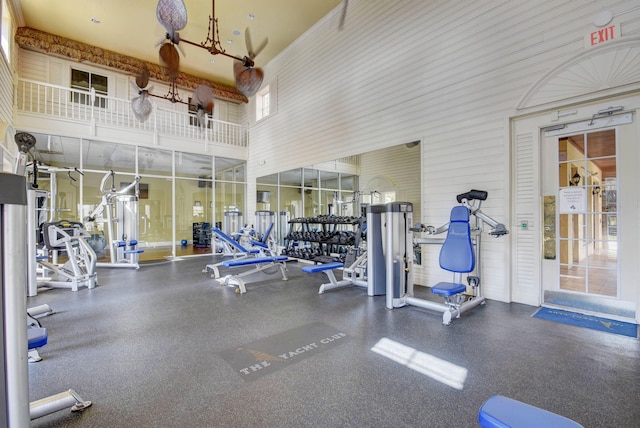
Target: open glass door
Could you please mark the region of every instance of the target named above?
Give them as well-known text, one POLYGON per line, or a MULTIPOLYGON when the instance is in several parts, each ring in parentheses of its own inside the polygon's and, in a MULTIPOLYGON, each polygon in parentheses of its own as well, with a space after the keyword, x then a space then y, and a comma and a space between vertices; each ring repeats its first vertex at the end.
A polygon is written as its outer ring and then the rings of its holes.
POLYGON ((560 290, 614 297, 619 296, 618 277, 617 183, 616 164, 616 130, 610 130, 582 133, 557 138, 558 169, 557 184, 558 193, 557 216, 557 258, 560 290))
POLYGON ((638 190, 635 173, 637 165, 636 127, 631 112, 619 115, 544 129, 541 141, 541 187, 543 207, 543 253, 541 274, 543 303, 623 316, 633 318, 637 291, 636 273, 637 265, 637 227, 634 222, 638 213, 635 195, 638 190))

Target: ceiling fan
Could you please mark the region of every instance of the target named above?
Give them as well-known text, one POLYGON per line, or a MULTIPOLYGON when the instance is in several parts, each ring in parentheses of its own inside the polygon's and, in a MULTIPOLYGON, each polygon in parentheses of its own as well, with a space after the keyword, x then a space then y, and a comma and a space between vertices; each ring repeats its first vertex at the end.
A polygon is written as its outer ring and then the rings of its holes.
POLYGON ((186 7, 183 0, 159 0, 156 11, 157 19, 166 31, 166 36, 160 47, 160 57, 166 68, 170 81, 175 80, 179 65, 178 46, 183 43, 205 49, 212 55, 222 55, 234 59, 234 76, 237 89, 244 95, 248 97, 255 95, 262 83, 264 75, 260 68, 255 67, 254 59, 264 48, 269 40, 267 39, 254 51, 252 47, 248 28, 245 32, 245 41, 247 45, 247 54, 244 58, 227 53, 220 43, 218 28, 218 20, 215 16, 215 0, 212 0, 212 14, 209 18, 208 36, 204 42, 197 43, 181 38, 178 32, 186 26, 187 18, 186 7))

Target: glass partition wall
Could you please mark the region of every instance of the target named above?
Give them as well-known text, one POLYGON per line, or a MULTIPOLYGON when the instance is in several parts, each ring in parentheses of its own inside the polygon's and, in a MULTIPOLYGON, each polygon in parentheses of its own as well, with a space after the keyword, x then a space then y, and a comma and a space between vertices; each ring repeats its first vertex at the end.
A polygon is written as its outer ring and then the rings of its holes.
MULTIPOLYGON (((122 189, 140 175, 138 186, 138 236, 127 238, 139 240, 139 245, 145 252, 140 256, 140 261, 153 260, 197 254, 210 254, 214 252, 213 243, 200 233, 207 222, 209 226, 222 223, 225 211, 232 210, 244 211, 246 199, 246 180, 245 161, 208 155, 88 140, 34 134, 38 142, 32 152, 39 165, 39 188, 50 192, 48 221, 70 220, 83 222, 85 228, 93 235, 102 235, 108 240, 108 224, 103 221, 88 222, 83 220, 93 212, 102 201, 101 183, 106 176, 105 189, 122 189)), ((98 254, 99 258, 108 258, 108 254, 98 254)))

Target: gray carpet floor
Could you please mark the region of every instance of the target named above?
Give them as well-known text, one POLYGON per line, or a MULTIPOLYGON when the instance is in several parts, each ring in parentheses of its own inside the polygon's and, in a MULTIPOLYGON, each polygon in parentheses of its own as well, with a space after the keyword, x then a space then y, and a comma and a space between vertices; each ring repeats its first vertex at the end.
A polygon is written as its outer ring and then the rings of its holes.
MULTIPOLYGON (((28 307, 48 303, 57 313, 39 319, 49 333, 49 343, 39 350, 43 360, 29 365, 31 401, 72 388, 94 405, 79 414, 62 411, 31 421, 34 427, 475 427, 479 406, 493 394, 501 394, 563 415, 589 427, 640 427, 640 340, 532 318, 535 307, 491 301, 466 313, 449 327, 441 325, 441 314, 413 307, 386 310, 384 296, 367 297, 364 289, 355 287, 318 294, 318 286, 327 281, 324 273, 304 274, 299 263, 288 263, 289 281, 282 281, 279 274, 260 273, 247 277, 247 294, 237 295, 232 287, 221 287, 201 269, 215 259, 209 256, 144 265, 138 270, 98 268, 98 288, 73 292, 63 289, 48 290, 28 299, 28 307), (341 343, 250 381, 224 360, 223 354, 317 322, 344 335, 341 343), (412 354, 411 361, 432 361, 419 371, 405 360, 389 358, 371 350, 382 340, 412 354), (460 390, 423 373, 437 368, 434 361, 465 374, 460 390)), ((426 287, 418 287, 419 294, 431 299, 426 287)))

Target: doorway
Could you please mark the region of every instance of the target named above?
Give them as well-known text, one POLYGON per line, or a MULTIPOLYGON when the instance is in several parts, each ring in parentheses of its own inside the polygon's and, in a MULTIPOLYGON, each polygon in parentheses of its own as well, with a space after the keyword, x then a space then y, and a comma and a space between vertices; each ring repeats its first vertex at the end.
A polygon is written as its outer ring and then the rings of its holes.
POLYGON ((544 158, 548 161, 544 163, 543 188, 556 191, 545 195, 545 212, 544 259, 553 261, 554 278, 544 282, 546 289, 617 298, 619 294, 618 274, 617 227, 617 172, 616 129, 577 132, 572 134, 545 138, 542 147, 544 158))
POLYGON ((622 301, 636 295, 637 289, 635 282, 628 281, 635 270, 636 262, 629 259, 635 251, 636 226, 632 223, 636 212, 634 197, 634 172, 637 168, 631 163, 636 157, 635 127, 633 113, 625 113, 618 116, 573 123, 560 129, 543 129, 540 141, 542 207, 542 303, 605 312, 614 307, 620 308, 622 301))

